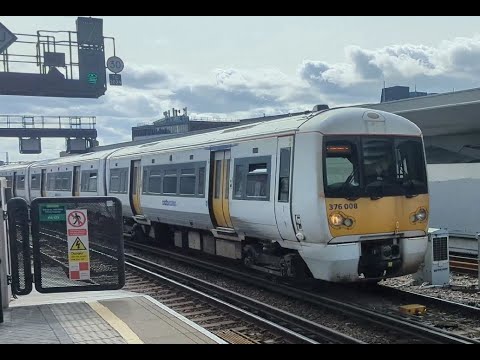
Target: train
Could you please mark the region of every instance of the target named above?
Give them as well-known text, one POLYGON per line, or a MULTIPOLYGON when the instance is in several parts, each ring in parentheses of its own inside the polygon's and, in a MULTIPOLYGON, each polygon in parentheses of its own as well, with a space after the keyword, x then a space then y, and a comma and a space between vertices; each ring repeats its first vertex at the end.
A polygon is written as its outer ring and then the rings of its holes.
POLYGON ((230 259, 251 268, 284 277, 298 279, 311 278, 333 282, 377 281, 416 272, 424 259, 428 238, 429 198, 424 142, 421 130, 406 118, 391 113, 359 107, 327 108, 274 120, 243 124, 198 134, 190 134, 176 138, 160 139, 147 143, 35 162, 0 166, 0 177, 5 177, 15 197, 22 197, 29 202, 38 197, 97 196, 114 196, 121 200, 124 222, 135 241, 156 241, 159 245, 182 248, 230 259))

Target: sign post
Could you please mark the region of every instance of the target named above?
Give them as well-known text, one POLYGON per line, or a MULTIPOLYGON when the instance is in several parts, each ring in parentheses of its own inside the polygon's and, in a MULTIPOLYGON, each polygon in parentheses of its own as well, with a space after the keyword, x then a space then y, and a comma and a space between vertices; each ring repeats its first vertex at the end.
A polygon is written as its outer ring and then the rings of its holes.
POLYGON ((7 259, 8 259, 7 242, 6 223, 3 219, 3 215, 4 210, 6 210, 6 198, 4 190, 6 187, 7 183, 5 178, 0 178, 0 212, 2 216, 0 219, 0 323, 4 322, 3 321, 3 308, 8 308, 10 299, 10 294, 8 285, 7 281, 7 275, 9 271, 7 264, 8 264, 7 259))
POLYGON ((122 79, 120 73, 121 72, 123 71, 124 67, 124 63, 122 59, 116 56, 111 56, 107 61, 107 68, 114 74, 109 74, 109 81, 110 85, 115 86, 122 86, 122 79))
POLYGON ((4 51, 12 44, 17 40, 17 37, 1 23, 0 24, 0 54, 4 51))
POLYGON ((477 259, 478 261, 478 286, 480 290, 480 240, 479 242, 480 237, 480 233, 476 233, 476 238, 478 249, 477 259))
POLYGON ((89 240, 88 223, 87 210, 75 209, 73 210, 66 210, 66 216, 68 249, 69 271, 70 280, 90 280, 90 269, 89 246, 89 240))

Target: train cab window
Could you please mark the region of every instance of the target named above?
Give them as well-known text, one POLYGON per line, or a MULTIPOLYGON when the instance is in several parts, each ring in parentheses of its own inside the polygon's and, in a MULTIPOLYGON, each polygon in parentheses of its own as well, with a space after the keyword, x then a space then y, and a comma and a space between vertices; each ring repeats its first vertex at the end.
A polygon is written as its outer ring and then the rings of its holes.
POLYGON ((176 194, 177 192, 177 170, 165 170, 165 174, 163 180, 163 194, 176 194))
POLYGON ((279 181, 279 188, 278 201, 283 202, 289 202, 289 186, 290 170, 290 166, 291 148, 289 147, 280 149, 280 158, 279 181))
POLYGON ((364 168, 366 187, 368 187, 380 181, 385 183, 386 182, 391 183, 395 181, 396 174, 395 163, 395 157, 393 151, 393 139, 386 138, 376 138, 368 139, 366 138, 362 140, 362 144, 364 168))
POLYGON ((249 167, 247 175, 247 182, 246 193, 247 197, 267 197, 266 191, 268 179, 267 164, 265 163, 261 163, 259 164, 249 164, 249 167))
POLYGON ((204 195, 205 193, 205 169, 204 167, 200 167, 198 171, 198 195, 204 195))
POLYGON ((343 140, 339 141, 334 140, 326 143, 325 154, 325 162, 326 184, 325 189, 328 196, 342 195, 344 193, 360 187, 360 176, 358 151, 356 143, 343 140))
POLYGON ((414 195, 412 194, 427 193, 428 189, 426 174, 423 146, 420 140, 421 139, 395 138, 396 176, 397 183, 401 184, 407 194, 414 195))
POLYGON ((195 171, 194 167, 189 169, 182 169, 181 171, 180 182, 180 194, 183 195, 194 195, 195 193, 195 171))

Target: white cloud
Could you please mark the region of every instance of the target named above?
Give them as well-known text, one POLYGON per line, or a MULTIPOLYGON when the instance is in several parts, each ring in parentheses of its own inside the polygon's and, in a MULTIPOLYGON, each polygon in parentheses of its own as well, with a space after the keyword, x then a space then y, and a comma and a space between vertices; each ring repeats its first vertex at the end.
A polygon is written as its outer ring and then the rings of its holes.
MULTIPOLYGON (((221 119, 242 118, 308 110, 315 104, 326 104, 334 106, 378 101, 384 78, 388 86, 397 85, 417 86, 418 91, 440 92, 477 87, 480 80, 480 34, 469 38, 458 38, 444 41, 435 46, 428 46, 420 44, 397 44, 375 49, 367 49, 356 46, 345 46, 345 60, 335 63, 327 62, 322 59, 305 60, 299 64, 296 74, 288 75, 273 67, 248 69, 229 67, 216 68, 212 63, 212 71, 204 74, 186 74, 180 67, 127 64, 122 74, 124 87, 109 87, 105 96, 98 99, 76 99, 17 97, 0 97, 0 105, 3 113, 13 114, 97 116, 98 134, 101 145, 131 140, 131 126, 161 118, 164 110, 187 107, 191 115, 199 117, 206 116, 221 119)), ((43 139, 44 157, 56 156, 64 147, 64 139, 43 139)), ((3 148, 12 155, 18 151, 18 139, 2 139, 3 148)), ((14 155, 21 159, 27 156, 14 155)))

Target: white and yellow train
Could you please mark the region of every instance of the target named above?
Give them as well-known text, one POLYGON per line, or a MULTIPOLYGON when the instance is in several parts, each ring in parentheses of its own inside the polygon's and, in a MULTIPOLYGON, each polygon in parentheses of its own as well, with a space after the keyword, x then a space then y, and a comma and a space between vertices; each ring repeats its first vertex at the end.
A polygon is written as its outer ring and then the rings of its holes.
POLYGON ((147 235, 166 243, 243 261, 246 265, 285 276, 302 277, 306 275, 333 282, 350 282, 399 276, 415 272, 423 260, 427 244, 429 201, 425 156, 421 130, 406 118, 389 113, 361 108, 336 108, 276 120, 255 123, 139 145, 40 162, 0 167, 0 176, 7 178, 14 195, 30 201, 37 197, 74 196, 116 196, 121 200, 126 224, 132 225, 134 238, 140 241, 147 235))

